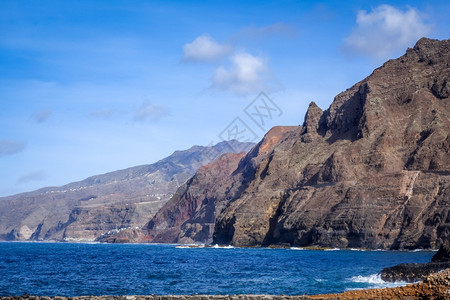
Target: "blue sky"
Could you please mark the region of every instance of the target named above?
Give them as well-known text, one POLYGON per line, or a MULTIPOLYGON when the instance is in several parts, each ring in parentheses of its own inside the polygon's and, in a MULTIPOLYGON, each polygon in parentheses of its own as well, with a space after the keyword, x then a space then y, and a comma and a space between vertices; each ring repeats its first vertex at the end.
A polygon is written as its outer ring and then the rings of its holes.
POLYGON ((422 36, 446 40, 450 34, 450 4, 446 1, 322 1, 201 1, 0 1, 0 197, 48 186, 61 185, 94 175, 142 164, 152 163, 178 150, 220 142, 223 133, 237 118, 259 139, 271 125, 301 125, 308 103, 313 100, 323 109, 327 108, 337 94, 368 75, 386 60, 400 56, 422 36), (280 110, 259 127, 245 110, 256 98, 263 91, 280 110))

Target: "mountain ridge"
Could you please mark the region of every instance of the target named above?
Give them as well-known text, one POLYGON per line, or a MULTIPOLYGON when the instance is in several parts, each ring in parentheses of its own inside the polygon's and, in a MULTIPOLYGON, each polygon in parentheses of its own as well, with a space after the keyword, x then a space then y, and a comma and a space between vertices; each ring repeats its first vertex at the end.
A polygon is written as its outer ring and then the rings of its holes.
POLYGON ((60 187, 48 187, 33 191, 0 198, 0 239, 7 240, 44 240, 91 241, 97 239, 99 235, 126 227, 142 225, 170 198, 177 188, 192 176, 198 168, 224 153, 235 149, 246 150, 253 144, 243 143, 234 140, 221 142, 211 147, 194 146, 187 150, 181 151, 175 151, 172 155, 153 164, 136 166, 99 175, 94 175, 83 180, 67 184, 60 187))

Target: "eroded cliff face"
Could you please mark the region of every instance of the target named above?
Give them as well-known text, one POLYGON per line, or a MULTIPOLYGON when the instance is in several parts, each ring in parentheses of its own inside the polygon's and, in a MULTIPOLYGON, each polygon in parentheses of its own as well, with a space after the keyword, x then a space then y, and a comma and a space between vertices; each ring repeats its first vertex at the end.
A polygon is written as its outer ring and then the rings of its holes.
POLYGON ((254 168, 267 158, 273 149, 280 141, 285 134, 295 130, 299 131, 302 127, 294 126, 276 126, 267 133, 260 143, 250 150, 248 154, 242 153, 236 154, 232 153, 224 154, 213 162, 200 168, 193 177, 177 190, 175 194, 142 229, 130 229, 107 237, 102 241, 111 242, 143 242, 166 243, 211 243, 213 234, 216 218, 231 201, 239 197, 254 174, 254 168))
POLYGON ((367 78, 337 96, 329 108, 323 112, 313 102, 309 107, 303 126, 279 142, 272 151, 246 168, 250 162, 242 160, 237 171, 242 173, 247 180, 246 188, 218 215, 214 235, 214 243, 242 246, 257 246, 273 244, 286 244, 298 246, 356 247, 369 248, 437 248, 445 240, 450 239, 450 158, 449 154, 450 110, 449 94, 450 66, 450 40, 441 41, 421 39, 414 48, 408 50, 404 56, 387 62, 367 78))

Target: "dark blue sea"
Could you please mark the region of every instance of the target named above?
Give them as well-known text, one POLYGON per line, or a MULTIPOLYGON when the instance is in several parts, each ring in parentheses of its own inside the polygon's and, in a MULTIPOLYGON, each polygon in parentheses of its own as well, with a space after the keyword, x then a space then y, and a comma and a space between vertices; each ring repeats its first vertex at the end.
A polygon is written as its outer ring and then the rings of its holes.
POLYGON ((390 285, 381 281, 377 274, 382 268, 408 262, 429 262, 434 252, 364 251, 338 250, 332 251, 303 250, 298 248, 288 249, 242 248, 189 248, 172 245, 128 244, 17 243, 2 242, 0 246, 0 296, 27 294, 53 296, 103 295, 198 294, 280 294, 293 295, 334 293, 352 289, 385 287, 390 285))

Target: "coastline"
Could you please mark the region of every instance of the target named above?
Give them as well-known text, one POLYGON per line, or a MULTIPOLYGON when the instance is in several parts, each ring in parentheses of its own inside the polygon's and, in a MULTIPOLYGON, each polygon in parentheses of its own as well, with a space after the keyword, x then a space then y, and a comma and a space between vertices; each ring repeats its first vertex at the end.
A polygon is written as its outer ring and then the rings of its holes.
POLYGON ((227 244, 210 244, 200 243, 196 244, 174 243, 150 243, 140 242, 118 243, 112 243, 97 241, 71 241, 49 240, 0 240, 0 243, 19 243, 40 244, 38 243, 47 244, 74 244, 97 245, 133 245, 166 246, 173 246, 176 248, 201 248, 240 249, 276 249, 299 250, 324 251, 352 251, 383 252, 387 251, 398 252, 437 252, 440 248, 427 248, 405 249, 365 248, 353 248, 355 247, 348 248, 345 247, 341 248, 336 248, 317 246, 282 246, 278 245, 256 246, 235 246, 227 244))
POLYGON ((19 296, 10 296, 0 297, 1 300, 267 300, 271 299, 282 300, 303 300, 338 299, 342 300, 353 299, 406 299, 410 300, 415 299, 450 299, 450 268, 441 272, 430 275, 423 281, 414 284, 410 284, 401 287, 378 289, 368 289, 347 291, 337 294, 289 296, 283 295, 162 295, 156 295, 140 296, 136 295, 122 296, 90 296, 62 297, 58 296, 52 297, 27 295, 19 296))

